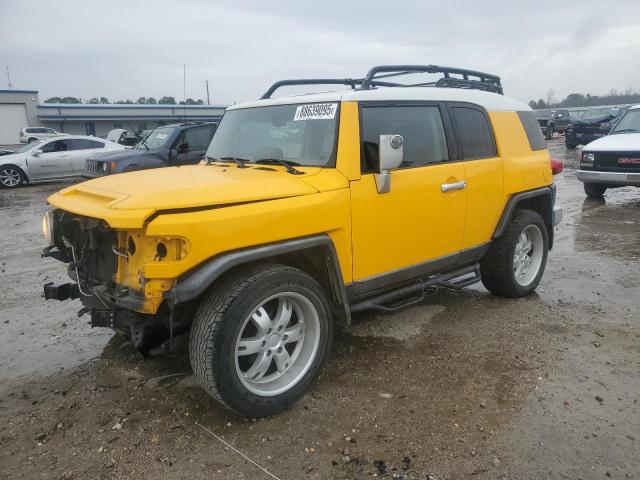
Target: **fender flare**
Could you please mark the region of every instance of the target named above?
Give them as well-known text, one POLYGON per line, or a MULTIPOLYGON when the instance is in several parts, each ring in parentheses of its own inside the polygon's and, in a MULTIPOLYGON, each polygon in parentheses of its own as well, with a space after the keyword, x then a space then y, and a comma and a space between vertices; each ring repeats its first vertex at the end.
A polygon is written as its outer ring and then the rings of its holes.
POLYGON ((548 208, 549 212, 539 212, 547 225, 549 240, 549 249, 551 249, 553 244, 554 231, 553 218, 553 210, 555 202, 556 190, 555 184, 528 191, 518 193, 510 197, 505 207, 492 236, 492 240, 502 236, 513 216, 514 212, 521 201, 538 197, 549 197, 548 208))
POLYGON ((280 255, 298 252, 322 246, 328 252, 333 296, 337 301, 340 316, 344 315, 343 319, 348 326, 350 322, 350 317, 348 300, 335 247, 331 239, 325 234, 306 237, 268 244, 227 252, 214 256, 179 278, 177 284, 170 290, 165 293, 165 298, 174 306, 195 299, 205 292, 215 281, 232 268, 252 262, 270 258, 280 255))

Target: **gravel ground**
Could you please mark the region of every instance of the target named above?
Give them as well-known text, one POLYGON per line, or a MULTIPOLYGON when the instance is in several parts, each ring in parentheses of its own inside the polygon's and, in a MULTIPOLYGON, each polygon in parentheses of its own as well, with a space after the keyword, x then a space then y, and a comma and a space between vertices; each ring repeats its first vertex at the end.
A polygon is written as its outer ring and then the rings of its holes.
MULTIPOLYGON (((75 318, 80 305, 73 302, 45 302, 41 297, 42 283, 65 281, 64 267, 52 259, 41 259, 40 219, 47 195, 62 187, 58 184, 31 186, 14 191, 0 191, 0 425, 0 479, 97 479, 152 478, 181 479, 273 478, 226 445, 235 447, 279 479, 317 478, 498 479, 568 478, 573 479, 640 478, 640 271, 640 190, 628 188, 607 192, 605 203, 586 200, 570 164, 557 179, 559 200, 566 217, 557 230, 556 244, 537 294, 524 299, 510 300, 490 296, 480 285, 463 291, 434 290, 423 304, 392 315, 359 315, 351 328, 336 335, 332 357, 317 387, 289 410, 272 418, 257 420, 241 418, 221 408, 200 389, 191 374, 186 354, 144 360, 125 341, 103 329, 90 329, 85 318, 75 318)), ((574 156, 557 139, 550 142, 551 153, 572 164, 574 156)))

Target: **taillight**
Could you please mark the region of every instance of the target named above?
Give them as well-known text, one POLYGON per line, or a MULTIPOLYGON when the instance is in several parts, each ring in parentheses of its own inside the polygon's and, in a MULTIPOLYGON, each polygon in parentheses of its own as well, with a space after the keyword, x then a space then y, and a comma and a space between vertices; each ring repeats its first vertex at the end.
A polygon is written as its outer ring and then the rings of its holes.
POLYGON ((552 175, 556 175, 563 172, 564 167, 562 162, 556 159, 552 158, 551 159, 551 163, 552 175))

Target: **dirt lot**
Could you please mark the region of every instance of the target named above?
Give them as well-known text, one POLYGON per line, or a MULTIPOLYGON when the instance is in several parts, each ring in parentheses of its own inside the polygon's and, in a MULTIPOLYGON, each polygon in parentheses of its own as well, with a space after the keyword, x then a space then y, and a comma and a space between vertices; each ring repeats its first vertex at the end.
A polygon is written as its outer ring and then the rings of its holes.
MULTIPOLYGON (((30 186, 16 191, 0 191, 0 441, 0 479, 102 479, 143 478, 183 479, 272 478, 213 437, 203 425, 280 479, 317 478, 522 479, 545 478, 573 479, 640 478, 640 190, 620 189, 607 194, 605 203, 587 201, 571 167, 558 180, 558 201, 566 211, 538 294, 522 300, 496 299, 479 286, 460 292, 435 290, 424 304, 391 316, 361 315, 351 329, 337 334, 331 361, 316 388, 286 413, 264 420, 243 419, 221 408, 196 385, 185 355, 145 360, 108 330, 90 329, 85 318, 75 318, 80 305, 72 302, 45 302, 41 297, 42 283, 65 280, 64 266, 50 259, 40 259, 40 220, 47 196, 61 185, 30 186)), ((573 159, 573 152, 565 154, 561 139, 549 145, 557 156, 573 159)))

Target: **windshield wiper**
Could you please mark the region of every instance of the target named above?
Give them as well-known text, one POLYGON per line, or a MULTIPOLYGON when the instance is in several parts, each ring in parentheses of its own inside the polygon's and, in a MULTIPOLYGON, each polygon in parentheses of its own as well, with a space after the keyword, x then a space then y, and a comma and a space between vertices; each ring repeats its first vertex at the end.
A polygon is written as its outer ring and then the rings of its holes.
POLYGON ((228 157, 215 158, 209 157, 205 157, 207 161, 208 165, 209 164, 214 161, 218 161, 227 162, 232 161, 237 164, 238 168, 247 168, 246 162, 249 162, 249 160, 235 157, 230 157, 226 156, 228 157))
POLYGON ((294 165, 299 166, 300 164, 291 161, 279 159, 271 158, 260 159, 255 161, 256 164, 278 164, 285 167, 288 173, 295 175, 300 175, 305 173, 294 168, 294 165))

